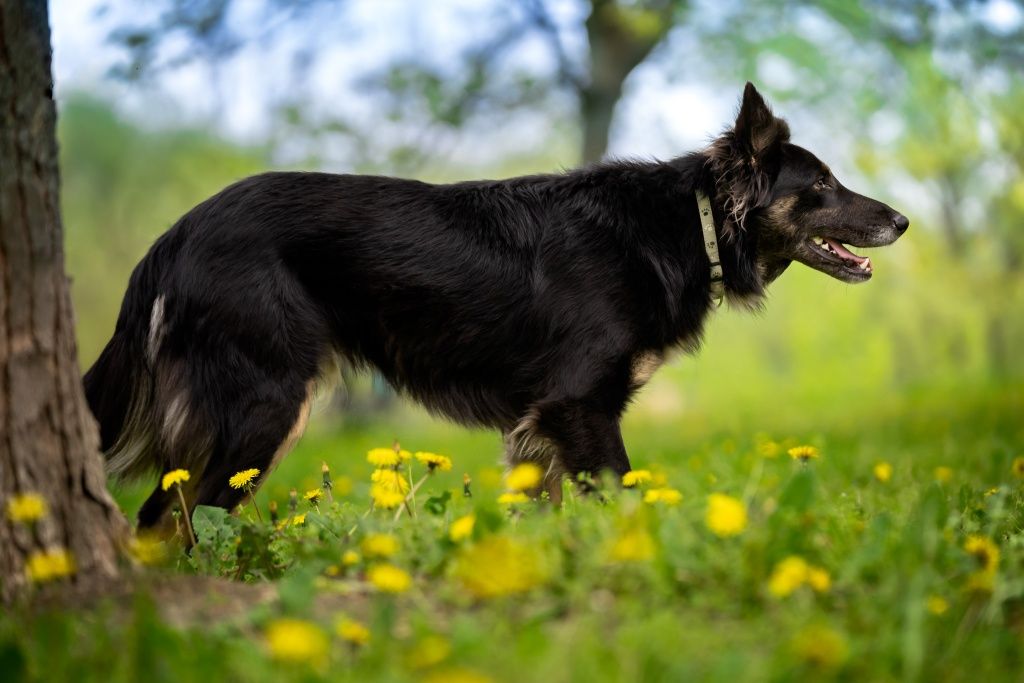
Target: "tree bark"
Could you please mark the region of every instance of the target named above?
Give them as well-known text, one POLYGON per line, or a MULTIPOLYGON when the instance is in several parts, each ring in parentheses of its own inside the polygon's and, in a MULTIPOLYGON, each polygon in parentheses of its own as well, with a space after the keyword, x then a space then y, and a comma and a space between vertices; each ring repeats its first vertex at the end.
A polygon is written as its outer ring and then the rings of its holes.
POLYGON ((107 491, 95 424, 85 403, 76 356, 73 316, 63 258, 50 42, 46 0, 0 0, 0 516, 0 602, 9 602, 26 593, 32 584, 27 572, 26 559, 42 550, 68 551, 76 569, 62 580, 86 587, 118 576, 120 551, 129 526, 107 491), (35 523, 14 520, 6 507, 16 495, 36 493, 46 500, 47 513, 35 523))

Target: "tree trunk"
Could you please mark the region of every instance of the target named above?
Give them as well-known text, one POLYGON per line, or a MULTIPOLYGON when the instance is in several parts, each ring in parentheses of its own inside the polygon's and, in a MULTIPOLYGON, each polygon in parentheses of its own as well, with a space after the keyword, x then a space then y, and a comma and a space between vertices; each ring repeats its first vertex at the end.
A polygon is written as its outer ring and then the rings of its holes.
POLYGON ((128 530, 127 522, 106 490, 103 464, 99 454, 96 427, 85 402, 76 357, 73 316, 64 265, 58 195, 59 185, 47 2, 43 0, 0 0, 0 516, 0 602, 9 602, 26 592, 34 582, 65 580, 86 588, 117 576, 120 550, 128 530), (20 520, 9 504, 23 494, 37 494, 45 501, 46 513, 37 521, 20 520), (30 566, 29 559, 51 558, 65 552, 72 566, 50 567, 45 563, 30 566))
POLYGON ((662 41, 672 24, 673 13, 681 10, 687 4, 678 0, 658 0, 633 7, 619 4, 610 0, 591 0, 591 11, 586 21, 586 28, 589 46, 589 80, 579 91, 580 116, 583 130, 581 156, 583 162, 588 163, 600 160, 607 150, 614 110, 622 95, 623 84, 632 71, 647 58, 653 49, 662 41))

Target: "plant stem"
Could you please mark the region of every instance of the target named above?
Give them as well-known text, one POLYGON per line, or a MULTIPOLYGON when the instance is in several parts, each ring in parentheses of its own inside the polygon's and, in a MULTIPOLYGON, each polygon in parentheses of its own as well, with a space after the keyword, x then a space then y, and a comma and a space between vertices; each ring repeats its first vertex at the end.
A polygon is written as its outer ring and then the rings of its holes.
MULTIPOLYGON (((404 506, 399 507, 394 518, 395 523, 399 520, 403 509, 409 509, 409 500, 411 497, 415 505, 415 493, 420 487, 429 477, 429 471, 419 481, 415 483, 404 501, 403 500, 404 506)), ((414 516, 413 510, 409 510, 410 514, 414 516)))
POLYGON ((181 506, 182 513, 192 546, 198 545, 192 526, 188 507, 186 503, 180 483, 175 484, 181 506))
POLYGON ((261 524, 263 523, 262 515, 258 506, 255 500, 254 490, 252 486, 250 485, 247 487, 253 507, 254 507, 258 518, 261 524))

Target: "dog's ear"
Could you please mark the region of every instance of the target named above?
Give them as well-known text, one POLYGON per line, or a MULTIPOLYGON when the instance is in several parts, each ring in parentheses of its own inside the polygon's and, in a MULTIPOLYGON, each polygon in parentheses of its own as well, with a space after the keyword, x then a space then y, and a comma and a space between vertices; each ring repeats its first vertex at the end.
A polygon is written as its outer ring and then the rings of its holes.
POLYGON ((772 186, 781 165, 782 145, 789 140, 789 128, 785 121, 774 116, 762 97, 749 81, 745 88, 741 106, 734 127, 715 140, 708 150, 708 161, 715 179, 717 195, 725 206, 731 220, 724 228, 727 239, 734 237, 736 229, 743 230, 749 211, 766 207, 771 202, 772 186))
POLYGON ((748 156, 750 161, 755 167, 771 160, 770 157, 776 156, 781 149, 781 145, 790 139, 789 125, 783 120, 774 116, 766 102, 752 83, 748 82, 745 87, 741 106, 734 128, 735 141, 748 156))

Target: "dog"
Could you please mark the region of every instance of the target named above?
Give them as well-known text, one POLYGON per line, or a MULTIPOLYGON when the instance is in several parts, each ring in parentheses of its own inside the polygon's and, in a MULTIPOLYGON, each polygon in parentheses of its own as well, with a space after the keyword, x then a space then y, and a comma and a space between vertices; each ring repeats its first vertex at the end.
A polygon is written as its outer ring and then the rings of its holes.
MULTIPOLYGON (((376 370, 400 391, 449 420, 502 431, 508 462, 535 461, 546 470, 544 486, 557 498, 563 475, 630 470, 619 420, 629 402, 673 349, 697 350, 706 319, 721 297, 752 310, 760 306, 766 289, 794 260, 850 284, 870 280, 874 266, 848 248, 892 244, 909 226, 908 218, 881 202, 849 191, 814 154, 790 142, 789 128, 748 82, 735 123, 706 148, 665 162, 610 161, 563 173, 440 185, 386 177, 293 172, 270 172, 237 182, 194 208, 158 239, 132 273, 112 338, 83 380, 111 474, 124 477, 184 468, 193 473, 186 495, 190 504, 235 508, 247 492, 227 486, 233 473, 255 467, 263 480, 303 433, 318 380, 335 360, 376 370)), ((157 487, 138 513, 140 530, 168 524, 173 495, 157 487)))

